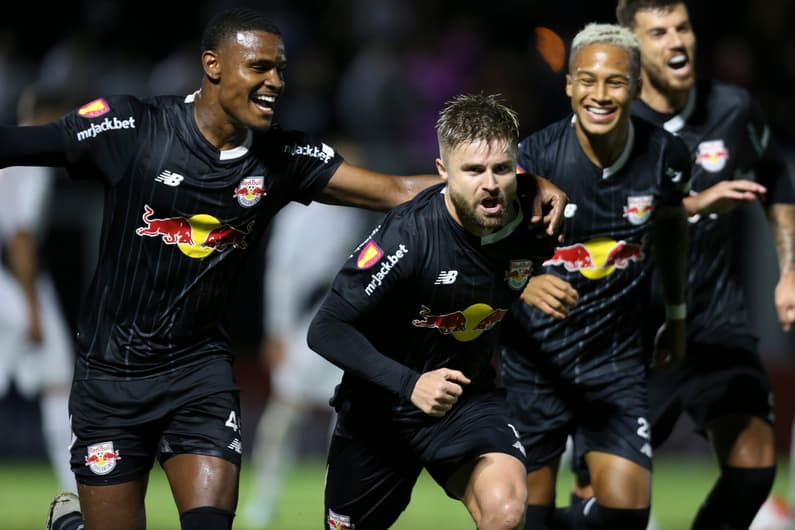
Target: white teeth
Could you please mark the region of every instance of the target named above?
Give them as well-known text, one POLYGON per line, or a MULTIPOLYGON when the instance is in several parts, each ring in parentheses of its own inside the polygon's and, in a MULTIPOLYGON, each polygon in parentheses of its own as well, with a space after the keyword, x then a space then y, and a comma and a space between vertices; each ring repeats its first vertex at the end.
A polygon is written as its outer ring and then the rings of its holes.
POLYGON ((679 68, 683 66, 687 63, 688 59, 686 55, 681 54, 673 57, 668 61, 668 65, 674 68, 679 68))
POLYGON ((275 97, 271 96, 270 96, 259 95, 255 97, 256 100, 261 101, 268 103, 274 103, 275 101, 275 97))
POLYGON ((594 114, 605 115, 610 113, 610 110, 601 108, 587 107, 588 111, 594 114))

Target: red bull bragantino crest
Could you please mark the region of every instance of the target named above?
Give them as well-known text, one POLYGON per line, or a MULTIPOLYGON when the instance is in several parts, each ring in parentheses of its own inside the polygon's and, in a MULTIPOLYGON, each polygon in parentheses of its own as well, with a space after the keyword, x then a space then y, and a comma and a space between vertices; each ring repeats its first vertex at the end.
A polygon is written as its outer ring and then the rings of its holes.
POLYGON ((722 139, 702 142, 698 145, 698 152, 696 156, 696 163, 700 165, 706 170, 710 172, 720 172, 725 166, 729 157, 729 153, 722 139))
POLYGON ((653 196, 649 195, 643 195, 641 196, 631 196, 627 197, 627 206, 624 206, 623 217, 629 220, 630 223, 634 225, 640 225, 648 221, 654 208, 653 201, 653 196))
POLYGON ((87 455, 85 458, 85 465, 89 467, 92 472, 98 475, 105 475, 111 472, 116 466, 117 461, 121 459, 118 450, 114 450, 114 445, 112 441, 108 441, 88 446, 87 451, 87 455))
POLYGON ((528 280, 532 271, 532 260, 511 260, 508 271, 506 271, 505 277, 509 287, 514 290, 521 290, 528 280))
POLYGON ((329 530, 355 530, 355 525, 350 522, 350 516, 340 515, 329 509, 328 514, 327 521, 329 530))
POLYGON ((452 335, 457 341, 466 342, 476 339, 484 332, 492 329, 503 319, 508 310, 499 308, 495 309, 485 303, 476 303, 461 311, 443 314, 432 314, 430 308, 423 305, 420 310, 419 318, 412 321, 413 326, 421 328, 433 328, 445 335, 452 335))
POLYGON ((230 248, 241 249, 246 249, 248 245, 246 238, 253 228, 254 221, 249 222, 245 230, 240 230, 231 226, 223 224, 216 218, 208 214, 196 214, 189 218, 177 217, 158 218, 154 217, 154 209, 145 204, 142 219, 145 225, 135 229, 138 236, 159 237, 165 245, 177 245, 181 252, 189 257, 197 259, 203 258, 215 251, 223 252, 230 248))
POLYGON ((264 176, 251 176, 242 179, 235 190, 234 195, 240 205, 244 207, 250 207, 256 205, 266 193, 264 189, 264 176))

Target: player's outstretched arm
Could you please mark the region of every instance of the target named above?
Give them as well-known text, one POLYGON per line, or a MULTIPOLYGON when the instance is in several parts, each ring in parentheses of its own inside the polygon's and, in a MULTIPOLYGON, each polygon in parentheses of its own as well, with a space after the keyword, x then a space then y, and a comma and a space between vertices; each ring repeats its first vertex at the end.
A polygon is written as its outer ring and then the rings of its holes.
POLYGON ((767 191, 765 187, 755 181, 742 180, 723 180, 697 194, 689 196, 683 199, 683 203, 689 216, 699 214, 704 215, 712 213, 721 214, 727 213, 742 203, 756 200, 767 191))
POLYGON ((551 274, 545 274, 534 276, 529 279, 520 297, 528 306, 533 307, 556 319, 563 319, 569 316, 571 310, 577 303, 579 296, 577 291, 569 282, 551 274))
POLYGON ((37 166, 64 167, 68 163, 63 135, 53 123, 39 126, 0 126, 0 167, 19 166, 37 166))
POLYGON ((795 204, 771 204, 768 210, 768 218, 772 230, 780 268, 780 277, 775 290, 775 303, 779 319, 785 332, 789 331, 795 322, 795 204))
POLYGON ((687 336, 686 323, 686 312, 687 272, 689 241, 689 232, 684 206, 679 205, 662 205, 658 208, 651 233, 655 263, 659 271, 663 288, 666 308, 666 321, 657 333, 652 364, 656 367, 665 367, 682 359, 685 353, 687 336))

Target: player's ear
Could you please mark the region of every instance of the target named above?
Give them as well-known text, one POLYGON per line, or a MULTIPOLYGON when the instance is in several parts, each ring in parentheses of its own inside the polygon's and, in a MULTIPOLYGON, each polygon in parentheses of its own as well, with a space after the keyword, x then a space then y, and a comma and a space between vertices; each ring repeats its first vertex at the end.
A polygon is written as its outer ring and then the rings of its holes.
POLYGON ((571 98, 573 91, 573 80, 571 74, 566 74, 566 95, 571 98))
POLYGON ((435 164, 438 172, 442 179, 446 181, 448 178, 447 171, 443 161, 440 157, 435 160, 435 164))
POLYGON ((211 81, 216 82, 220 81, 221 67, 220 62, 217 54, 211 50, 207 50, 202 53, 202 64, 205 74, 211 81))

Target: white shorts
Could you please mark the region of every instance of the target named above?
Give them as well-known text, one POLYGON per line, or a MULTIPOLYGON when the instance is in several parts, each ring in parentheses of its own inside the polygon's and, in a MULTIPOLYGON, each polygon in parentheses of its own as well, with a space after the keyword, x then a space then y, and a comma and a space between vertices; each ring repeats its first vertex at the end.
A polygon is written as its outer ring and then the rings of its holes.
POLYGON ((40 316, 43 339, 42 344, 32 344, 27 337, 27 304, 19 284, 7 271, 0 269, 0 329, 0 395, 4 395, 13 381, 21 394, 30 399, 46 387, 70 385, 73 372, 73 342, 61 311, 53 284, 49 276, 41 276, 37 282, 40 316))

